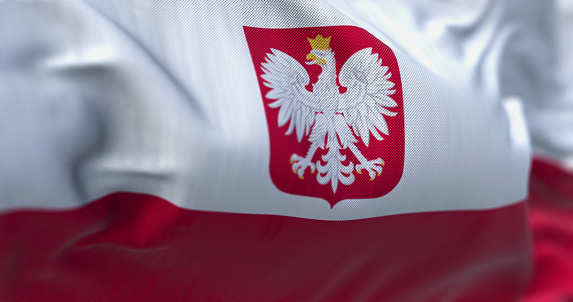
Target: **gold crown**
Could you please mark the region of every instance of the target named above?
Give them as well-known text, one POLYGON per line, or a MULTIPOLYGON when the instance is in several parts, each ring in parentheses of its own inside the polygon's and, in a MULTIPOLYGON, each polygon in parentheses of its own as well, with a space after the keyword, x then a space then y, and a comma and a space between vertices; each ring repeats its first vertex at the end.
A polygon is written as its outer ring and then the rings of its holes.
POLYGON ((319 34, 314 38, 316 39, 307 38, 309 42, 311 45, 312 49, 321 50, 328 50, 331 37, 325 38, 319 34))

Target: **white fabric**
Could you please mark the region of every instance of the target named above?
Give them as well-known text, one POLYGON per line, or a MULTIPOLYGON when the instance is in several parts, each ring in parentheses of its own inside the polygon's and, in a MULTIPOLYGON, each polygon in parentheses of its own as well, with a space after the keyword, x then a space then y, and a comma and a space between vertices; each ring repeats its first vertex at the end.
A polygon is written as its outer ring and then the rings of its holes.
MULTIPOLYGON (((399 3, 404 9, 404 18, 432 42, 432 48, 448 56, 450 60, 459 62, 470 68, 475 86, 494 91, 504 98, 519 99, 523 101, 535 153, 547 156, 573 168, 573 57, 570 52, 573 47, 573 0, 505 0, 501 1, 491 0, 465 1, 441 0, 406 0, 399 3)), ((376 24, 380 22, 377 17, 381 10, 387 10, 386 1, 361 1, 355 2, 337 1, 345 13, 368 18, 368 24, 376 24)), ((428 52, 421 60, 432 61, 432 53, 428 52)))
POLYGON ((475 14, 461 8, 457 18, 429 14, 441 9, 421 11, 414 4, 400 1, 371 2, 267 1, 241 1, 230 4, 226 1, 108 2, 1 2, 0 8, 0 211, 28 207, 64 208, 77 206, 115 191, 143 192, 160 196, 181 207, 200 210, 281 215, 326 220, 346 220, 414 212, 493 208, 516 202, 525 197, 530 154, 525 125, 517 101, 501 89, 500 71, 507 45, 511 45, 516 24, 500 22, 505 6, 475 0, 475 14), (256 76, 242 27, 289 28, 333 25, 355 25, 366 29, 394 50, 398 61, 403 85, 406 138, 405 164, 402 179, 394 190, 381 198, 342 201, 333 208, 322 199, 291 195, 279 191, 271 182, 269 175, 269 146, 266 119, 256 76))
MULTIPOLYGON (((548 16, 549 21, 546 25, 546 30, 538 34, 546 41, 549 54, 549 64, 544 74, 546 76, 541 96, 537 99, 532 98, 528 100, 528 108, 527 112, 532 131, 532 139, 536 151, 558 161, 573 170, 573 56, 570 52, 573 48, 573 0, 559 0, 555 6, 555 13, 548 16)), ((528 52, 533 58, 537 57, 538 51, 531 49, 528 52)))

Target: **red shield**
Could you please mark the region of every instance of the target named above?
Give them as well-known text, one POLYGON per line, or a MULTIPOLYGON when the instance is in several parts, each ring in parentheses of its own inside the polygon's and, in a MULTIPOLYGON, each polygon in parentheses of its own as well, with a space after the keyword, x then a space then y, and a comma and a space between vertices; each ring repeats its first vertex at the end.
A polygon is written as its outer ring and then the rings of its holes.
MULTIPOLYGON (((270 176, 275 186, 281 191, 292 194, 322 198, 329 202, 332 207, 343 199, 367 199, 380 197, 392 191, 401 179, 404 163, 404 122, 401 80, 398 65, 394 54, 390 48, 365 30, 354 26, 332 26, 328 27, 273 29, 244 27, 246 37, 256 72, 266 113, 270 142, 270 176), (273 55, 277 50, 291 57, 303 67, 310 80, 310 84, 304 87, 306 91, 314 93, 313 84, 318 84, 320 74, 325 70, 321 65, 325 61, 310 53, 314 49, 328 49, 335 58, 336 71, 334 91, 328 91, 334 103, 339 96, 347 92, 348 88, 341 85, 339 75, 344 64, 354 54, 367 48, 381 60, 373 62, 388 69, 387 80, 393 83, 392 93, 388 95, 395 103, 389 110, 391 114, 383 117, 387 126, 387 131, 378 131, 376 137, 368 132, 360 131, 354 116, 354 125, 338 122, 338 129, 342 132, 351 133, 355 139, 352 148, 344 144, 341 134, 331 131, 324 136, 324 143, 309 140, 319 121, 317 115, 328 116, 326 111, 330 110, 330 119, 340 121, 350 121, 349 113, 342 110, 315 108, 309 130, 302 135, 298 135, 296 130, 289 133, 290 121, 280 125, 278 99, 271 91, 273 86, 269 84, 269 77, 265 77, 265 73, 269 73, 269 68, 265 69, 263 64, 272 61, 273 55), (335 179, 325 183, 325 157, 331 148, 338 149, 339 166, 349 167, 341 174, 346 180, 346 184, 335 179), (297 160, 306 156, 312 164, 301 172, 297 160), (369 135, 368 146, 360 136, 369 135), (321 145, 313 152, 312 145, 321 145), (370 162, 359 166, 361 160, 370 162), (369 165, 370 169, 358 169, 369 165), (323 174, 317 166, 322 166, 323 174), (308 61, 317 59, 314 64, 308 61), (332 140, 330 145, 326 144, 328 140, 332 140)), ((271 78, 281 80, 281 70, 277 67, 272 70, 277 74, 271 78)))

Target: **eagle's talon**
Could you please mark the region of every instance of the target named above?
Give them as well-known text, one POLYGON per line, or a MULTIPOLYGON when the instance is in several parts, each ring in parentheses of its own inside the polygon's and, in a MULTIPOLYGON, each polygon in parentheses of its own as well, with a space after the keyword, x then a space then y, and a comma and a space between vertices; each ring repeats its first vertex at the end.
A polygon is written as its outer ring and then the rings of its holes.
POLYGON ((376 158, 378 159, 364 161, 359 164, 356 165, 356 170, 357 174, 362 174, 361 170, 364 169, 368 172, 370 179, 370 181, 374 181, 375 177, 382 175, 382 166, 384 165, 384 161, 380 158, 376 158))
POLYGON ((292 164, 292 171, 296 174, 297 174, 300 179, 304 179, 303 175, 304 175, 306 168, 310 168, 312 174, 313 173, 314 173, 316 168, 315 164, 311 162, 312 161, 308 158, 303 157, 296 154, 293 154, 290 160, 292 164))

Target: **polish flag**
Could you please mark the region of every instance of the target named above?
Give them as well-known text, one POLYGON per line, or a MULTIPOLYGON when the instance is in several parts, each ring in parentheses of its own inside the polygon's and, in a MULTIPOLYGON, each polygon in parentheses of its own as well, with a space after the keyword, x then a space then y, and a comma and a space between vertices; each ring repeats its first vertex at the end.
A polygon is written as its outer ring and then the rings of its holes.
MULTIPOLYGON (((531 78, 518 69, 542 66, 549 51, 535 39, 544 32, 513 26, 549 10, 510 1, 420 5, 402 1, 344 3, 333 1, 205 3, 178 1, 158 3, 81 1, 76 2, 1 3, 0 34, 0 301, 514 301, 549 301, 573 287, 571 282, 557 276, 572 276, 568 199, 572 200, 569 172, 562 167, 566 157, 557 157, 555 140, 540 141, 548 124, 532 112, 544 106, 530 101, 528 92, 543 93, 547 82, 528 82, 544 75, 545 68, 531 78), (534 162, 528 205, 527 200, 531 149, 529 139, 547 159, 534 162), (521 66, 522 45, 530 46, 536 60, 521 66), (452 19, 441 14, 446 8, 455 12, 452 19), (514 5, 522 14, 510 15, 514 5), (555 246, 554 237, 564 238, 555 246)), ((566 123, 546 113, 545 121, 566 123)))

